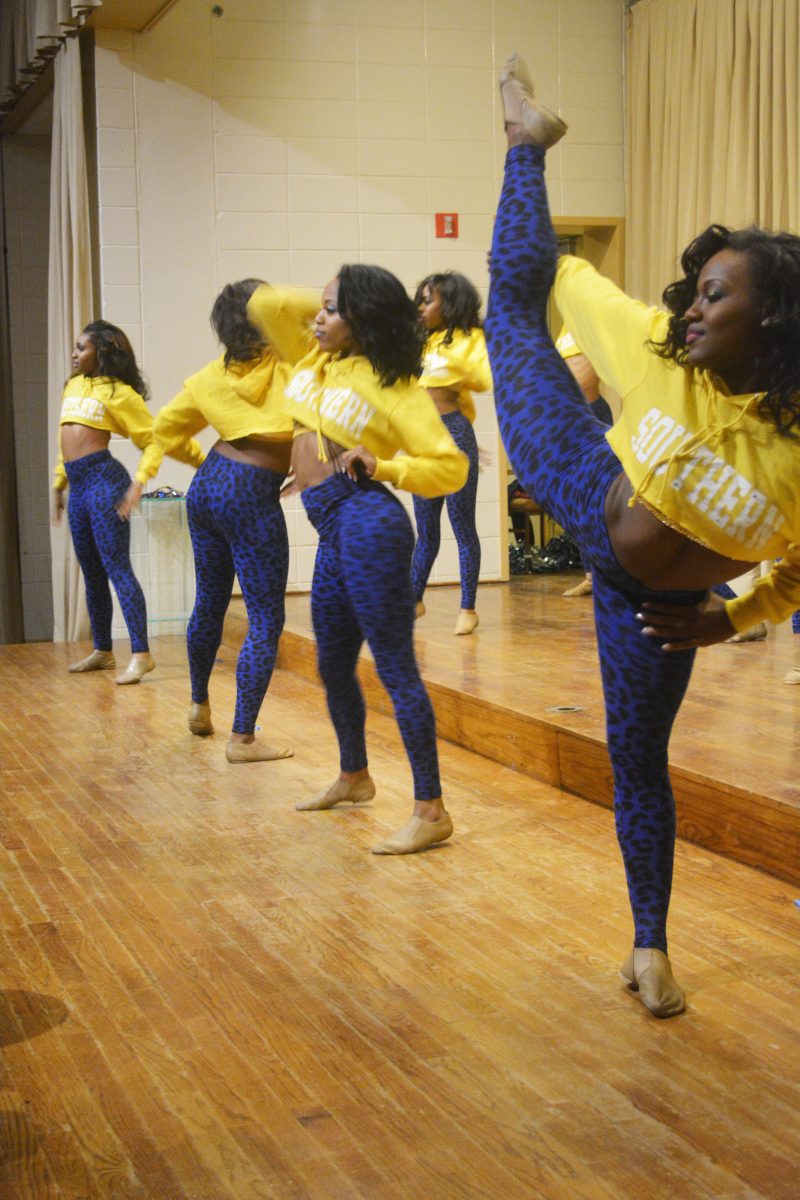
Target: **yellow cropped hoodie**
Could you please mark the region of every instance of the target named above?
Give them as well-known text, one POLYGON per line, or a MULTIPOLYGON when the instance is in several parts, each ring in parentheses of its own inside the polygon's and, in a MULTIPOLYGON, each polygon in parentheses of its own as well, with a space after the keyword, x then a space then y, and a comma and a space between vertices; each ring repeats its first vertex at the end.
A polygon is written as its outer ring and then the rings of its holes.
POLYGON ((192 437, 208 426, 212 427, 225 442, 247 437, 273 441, 291 441, 293 425, 282 406, 283 386, 288 376, 288 369, 270 349, 260 359, 245 363, 232 361, 226 366, 222 355, 186 380, 182 391, 157 413, 154 426, 156 438, 166 454, 171 454, 185 446, 192 437))
POLYGON ((385 388, 366 357, 359 355, 341 356, 322 352, 309 326, 319 307, 318 296, 305 292, 260 286, 248 301, 248 316, 291 368, 283 393, 283 407, 292 420, 305 429, 317 432, 319 458, 326 461, 325 438, 349 449, 362 444, 378 460, 373 478, 428 498, 459 491, 466 481, 469 462, 452 440, 426 390, 415 380, 403 380, 385 388))
POLYGON ((669 314, 628 297, 587 262, 571 255, 559 259, 553 294, 566 325, 602 380, 623 396, 622 416, 606 435, 635 491, 631 502, 641 501, 662 521, 717 553, 749 563, 769 558, 781 558, 752 591, 725 604, 735 630, 743 632, 765 618, 779 623, 800 607, 800 439, 781 436, 758 412, 759 393, 733 396, 715 375, 660 358, 648 347, 648 341, 662 342, 669 314))
MULTIPOLYGON (((143 453, 135 474, 135 480, 144 485, 156 474, 162 461, 164 452, 155 439, 153 431, 153 418, 141 395, 127 384, 107 377, 76 375, 68 380, 63 392, 60 424, 77 424, 130 438, 143 453)), ((171 455, 191 465, 199 465, 203 457, 202 449, 197 442, 187 442, 183 448, 171 455)), ((60 446, 52 485, 56 491, 64 490, 68 483, 60 446)))
POLYGON ((426 388, 447 388, 457 392, 459 409, 470 422, 474 424, 476 413, 475 403, 471 392, 489 392, 493 387, 490 365, 482 328, 474 328, 469 331, 454 329, 451 342, 446 342, 447 330, 434 330, 427 339, 423 353, 423 369, 420 382, 426 388))

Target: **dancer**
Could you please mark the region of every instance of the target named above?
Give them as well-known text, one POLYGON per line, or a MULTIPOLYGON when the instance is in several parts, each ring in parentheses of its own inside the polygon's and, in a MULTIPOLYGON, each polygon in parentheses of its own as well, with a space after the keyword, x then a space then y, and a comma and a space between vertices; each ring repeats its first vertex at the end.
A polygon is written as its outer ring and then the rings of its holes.
POLYGON ((400 830, 372 849, 379 854, 409 854, 450 838, 453 826, 441 796, 433 709, 419 674, 413 648, 413 599, 410 576, 414 532, 404 508, 382 481, 425 496, 443 495, 463 486, 468 467, 418 380, 421 344, 415 310, 398 279, 379 267, 346 264, 324 290, 312 333, 308 327, 318 306, 301 293, 259 287, 248 304, 249 316, 293 369, 285 389, 284 406, 297 425, 292 454, 293 482, 320 537, 312 587, 312 619, 317 642, 318 664, 340 749, 340 775, 322 794, 296 805, 299 810, 329 809, 341 801, 364 802, 376 794, 368 768, 365 739, 365 703, 355 674, 361 643, 367 639, 379 675, 391 697, 414 779, 414 815, 400 830))
MULTIPOLYGON (((53 519, 59 524, 65 505, 65 489, 69 486, 68 519, 74 547, 85 581, 87 603, 94 644, 92 653, 69 667, 70 672, 85 672, 115 668, 111 631, 113 610, 109 579, 117 593, 130 638, 132 657, 125 671, 115 678, 118 685, 136 684, 156 666, 149 651, 145 598, 130 562, 130 513, 138 505, 144 484, 157 473, 163 454, 152 434, 153 419, 146 406, 147 390, 128 339, 122 330, 102 319, 89 323, 76 340, 72 356, 73 373, 64 387, 59 434, 59 453, 54 476, 53 519), (107 450, 112 432, 130 438, 143 453, 133 482, 122 464, 107 450)), ((196 464, 202 460, 202 450, 195 442, 184 447, 184 460, 196 464)))
POLYGON ((446 427, 469 461, 467 483, 457 493, 431 499, 415 495, 413 501, 417 532, 417 541, 412 562, 412 583, 416 605, 415 616, 425 613, 423 597, 430 573, 440 547, 442 507, 445 503, 458 548, 461 586, 461 606, 454 630, 456 635, 469 635, 480 622, 475 607, 481 559, 481 547, 476 525, 476 503, 479 469, 479 452, 473 428, 476 412, 471 391, 489 391, 493 385, 480 318, 480 298, 473 284, 463 275, 453 272, 429 275, 418 285, 415 302, 428 335, 423 352, 423 372, 419 382, 427 389, 446 427))
POLYGON ((255 739, 256 723, 274 668, 285 617, 285 594, 289 560, 288 535, 279 496, 291 459, 292 423, 282 410, 282 385, 286 373, 274 351, 247 318, 247 302, 262 280, 248 279, 226 285, 215 299, 210 324, 225 349, 223 354, 187 380, 181 393, 161 409, 155 421, 155 435, 168 454, 210 425, 220 436, 192 481, 187 494, 187 514, 195 561, 196 600, 186 633, 192 695, 187 727, 201 737, 213 734, 208 688, 236 575, 241 587, 248 618, 248 632, 240 650, 236 671, 236 706, 225 758, 235 764, 290 758, 292 751, 262 743, 255 739))
POLYGON ((494 236, 487 334, 501 434, 520 481, 578 542, 593 568, 597 633, 606 703, 608 745, 614 772, 616 817, 635 924, 634 947, 621 970, 625 981, 655 1015, 669 1018, 686 1004, 667 957, 666 925, 673 863, 675 816, 666 760, 669 735, 691 673, 696 647, 719 642, 765 618, 778 622, 791 614, 800 599, 800 511, 797 504, 800 409, 800 239, 790 235, 709 227, 682 255, 684 277, 665 290, 666 314, 630 299, 578 258, 558 255, 544 185, 544 151, 565 133, 564 122, 534 101, 525 66, 515 54, 502 70, 501 86, 509 148, 494 236), (608 434, 594 419, 547 333, 544 311, 551 288, 563 319, 600 374, 623 398, 622 417, 608 434), (785 557, 749 594, 725 603, 707 590, 763 558, 785 557))

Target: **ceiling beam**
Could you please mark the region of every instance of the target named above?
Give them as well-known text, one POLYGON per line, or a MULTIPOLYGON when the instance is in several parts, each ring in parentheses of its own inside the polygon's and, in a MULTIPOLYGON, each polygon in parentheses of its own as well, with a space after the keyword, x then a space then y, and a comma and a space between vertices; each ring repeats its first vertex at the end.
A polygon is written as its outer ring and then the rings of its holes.
POLYGON ((101 6, 94 10, 87 17, 85 26, 104 29, 122 29, 138 32, 148 32, 177 4, 179 0, 103 0, 101 6))

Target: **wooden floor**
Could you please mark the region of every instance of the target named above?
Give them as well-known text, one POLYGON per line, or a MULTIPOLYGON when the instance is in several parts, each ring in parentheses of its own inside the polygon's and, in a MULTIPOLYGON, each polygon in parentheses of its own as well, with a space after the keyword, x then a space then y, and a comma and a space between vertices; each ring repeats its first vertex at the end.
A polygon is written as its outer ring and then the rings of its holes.
MULTIPOLYGON (((180 639, 156 640, 157 669, 140 687, 115 688, 110 674, 67 675, 76 647, 41 645, 0 648, 1 924, 0 1036, 4 1047, 0 1107, 0 1196, 181 1200, 528 1200, 628 1200, 797 1200, 800 1157, 800 912, 796 887, 682 841, 678 848, 670 953, 690 1001, 686 1015, 657 1022, 619 984, 616 972, 630 941, 630 920, 610 812, 448 742, 441 742, 442 770, 457 831, 451 843, 409 859, 375 857, 368 848, 407 816, 409 774, 393 721, 373 711, 367 725, 378 798, 360 809, 300 814, 291 805, 332 778, 336 754, 322 695, 302 674, 278 671, 261 717, 270 738, 296 747, 291 761, 235 767, 224 762, 224 732, 234 708, 235 629, 223 646, 211 688, 218 735, 201 741, 186 732, 187 670, 180 639)), ((451 644, 442 632, 453 616, 450 589, 435 590, 418 641, 428 667, 518 696, 532 671, 520 648, 513 678, 505 684, 491 654, 493 624, 505 605, 523 604, 525 623, 554 608, 528 580, 523 588, 483 589, 481 636, 451 644)), ((781 706, 799 703, 779 682, 789 646, 720 647, 729 692, 751 687, 750 748, 782 788, 781 706)), ((533 700, 584 706, 563 720, 600 723, 586 609, 574 608, 574 662, 584 685, 561 684, 533 700)), ((729 752, 742 757, 737 698, 709 687, 717 650, 693 683, 692 711, 728 706, 729 752)), ((677 740, 691 748, 698 719, 690 717, 677 740)), ((302 627, 305 600, 296 599, 291 624, 302 627)), ((540 652, 548 654, 554 629, 543 628, 540 652)))

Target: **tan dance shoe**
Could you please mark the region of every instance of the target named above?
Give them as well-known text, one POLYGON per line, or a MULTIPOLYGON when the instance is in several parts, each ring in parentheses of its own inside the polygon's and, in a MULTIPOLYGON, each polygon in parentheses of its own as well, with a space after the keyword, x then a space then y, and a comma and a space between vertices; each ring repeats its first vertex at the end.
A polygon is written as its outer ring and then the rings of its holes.
POLYGON ((565 590, 562 594, 563 597, 569 598, 573 598, 589 596, 593 595, 593 585, 591 579, 584 578, 577 584, 565 590))
POLYGON ((296 811, 316 811, 327 810, 342 802, 349 802, 353 804, 364 803, 373 799, 376 793, 376 786, 371 777, 354 781, 349 781, 338 779, 325 790, 315 797, 306 801, 298 801, 295 805, 296 811))
POLYGON ((145 658, 132 658, 124 672, 116 677, 115 682, 118 685, 125 685, 138 684, 146 674, 154 670, 156 664, 152 656, 149 655, 145 658))
POLYGON ((477 612, 474 610, 466 610, 462 609, 459 613, 454 630, 454 634, 458 636, 471 634, 478 627, 479 619, 477 612))
POLYGON ((567 132, 567 125, 560 117, 534 99, 532 81, 526 64, 519 54, 514 52, 506 62, 500 74, 500 88, 506 126, 513 125, 522 126, 535 144, 547 150, 557 143, 567 132))
POLYGON ((191 702, 187 725, 192 734, 203 737, 211 735, 215 732, 211 720, 210 701, 200 703, 191 702))
POLYGON ((426 611, 426 607, 423 601, 418 601, 415 605, 415 609, 414 616, 415 620, 424 615, 426 611))
POLYGON ((655 948, 634 948, 622 966, 620 974, 629 991, 636 993, 647 1009, 656 1017, 667 1018, 677 1015, 685 1010, 685 995, 673 977, 670 961, 666 954, 655 948))
POLYGON ((388 838, 372 847, 372 853, 380 855, 399 855, 415 853, 448 839, 453 834, 453 824, 449 814, 445 813, 443 817, 433 821, 414 816, 403 826, 388 838))
POLYGON ((293 750, 286 748, 275 748, 268 745, 254 741, 250 743, 238 742, 229 740, 226 746, 225 755, 228 762, 234 764, 238 764, 280 760, 293 757, 293 750))
POLYGON ((79 673, 112 669, 116 666, 113 651, 104 651, 95 649, 86 657, 79 661, 69 665, 68 670, 72 673, 79 673))
POLYGON ((784 676, 783 680, 784 684, 795 685, 800 685, 800 664, 791 668, 788 673, 784 676))

